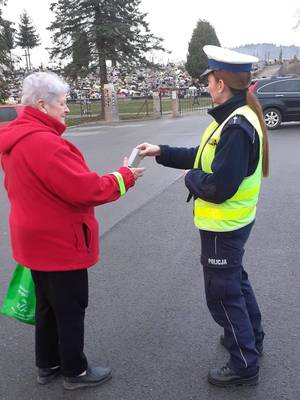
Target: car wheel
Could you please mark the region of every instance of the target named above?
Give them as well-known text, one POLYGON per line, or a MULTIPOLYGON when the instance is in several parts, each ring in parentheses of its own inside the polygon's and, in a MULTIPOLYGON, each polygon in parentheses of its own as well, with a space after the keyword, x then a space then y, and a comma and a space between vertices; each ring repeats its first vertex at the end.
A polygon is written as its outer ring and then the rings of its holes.
POLYGON ((269 108, 264 111, 264 117, 265 123, 268 129, 270 129, 270 130, 278 128, 280 126, 282 119, 282 118, 281 114, 279 110, 274 108, 269 108))

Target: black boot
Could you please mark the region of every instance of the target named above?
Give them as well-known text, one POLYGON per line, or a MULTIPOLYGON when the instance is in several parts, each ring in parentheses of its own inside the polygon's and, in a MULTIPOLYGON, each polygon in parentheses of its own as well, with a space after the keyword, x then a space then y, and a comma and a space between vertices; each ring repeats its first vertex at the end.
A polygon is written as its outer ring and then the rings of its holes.
POLYGON ((241 376, 236 373, 227 365, 220 368, 211 369, 208 374, 208 382, 216 386, 223 387, 235 386, 246 385, 255 385, 258 383, 259 377, 258 371, 256 374, 249 376, 241 376))

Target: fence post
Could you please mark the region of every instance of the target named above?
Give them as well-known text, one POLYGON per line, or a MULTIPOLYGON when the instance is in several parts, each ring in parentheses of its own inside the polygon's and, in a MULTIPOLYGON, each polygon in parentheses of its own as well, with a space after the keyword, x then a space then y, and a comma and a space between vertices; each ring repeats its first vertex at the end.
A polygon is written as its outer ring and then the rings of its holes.
POLYGON ((153 94, 153 111, 154 117, 159 117, 161 112, 160 107, 160 100, 159 93, 158 91, 154 91, 153 94))
POLYGON ((172 90, 172 115, 174 118, 179 116, 179 103, 178 94, 177 90, 172 90))
POLYGON ((105 102, 104 109, 104 118, 106 122, 109 122, 118 121, 119 119, 118 111, 117 106, 117 98, 116 93, 114 89, 113 83, 109 83, 104 85, 104 104, 105 102))

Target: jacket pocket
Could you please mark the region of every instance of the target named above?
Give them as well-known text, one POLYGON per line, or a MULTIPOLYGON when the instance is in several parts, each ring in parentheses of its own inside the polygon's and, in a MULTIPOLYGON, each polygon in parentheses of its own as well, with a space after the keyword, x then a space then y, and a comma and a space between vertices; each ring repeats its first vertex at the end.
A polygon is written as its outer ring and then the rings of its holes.
POLYGON ((75 247, 79 250, 89 250, 91 245, 92 235, 91 231, 89 227, 86 223, 82 222, 78 222, 80 223, 75 223, 73 224, 73 228, 75 239, 75 247))
POLYGON ((91 231, 89 227, 86 223, 83 223, 82 225, 84 237, 86 247, 89 249, 90 248, 92 235, 91 231))

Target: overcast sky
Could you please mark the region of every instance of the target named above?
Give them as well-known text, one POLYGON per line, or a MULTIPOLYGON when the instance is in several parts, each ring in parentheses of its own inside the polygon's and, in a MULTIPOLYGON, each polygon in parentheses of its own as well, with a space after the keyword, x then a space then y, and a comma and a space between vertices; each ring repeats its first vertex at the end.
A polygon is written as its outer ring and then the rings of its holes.
MULTIPOLYGON (((212 1, 190 0, 181 1, 177 0, 141 0, 141 10, 148 13, 147 20, 153 33, 163 38, 165 47, 173 53, 164 57, 164 60, 185 60, 189 41, 199 19, 207 19, 213 26, 223 47, 234 47, 245 44, 254 43, 274 43, 278 45, 300 45, 300 28, 297 30, 293 29, 297 21, 297 11, 300 7, 300 0, 289 0, 285 2, 275 2, 259 0, 252 0, 248 2, 239 0, 216 0, 212 1)), ((18 23, 21 12, 26 9, 42 39, 42 45, 32 51, 32 63, 37 66, 42 62, 46 65, 48 60, 48 54, 43 48, 51 46, 50 33, 46 30, 54 16, 49 10, 49 6, 52 0, 8 0, 8 4, 3 11, 4 17, 18 23)))

